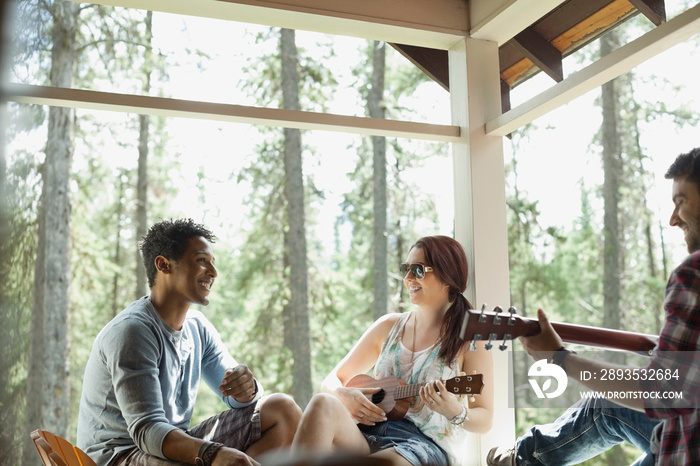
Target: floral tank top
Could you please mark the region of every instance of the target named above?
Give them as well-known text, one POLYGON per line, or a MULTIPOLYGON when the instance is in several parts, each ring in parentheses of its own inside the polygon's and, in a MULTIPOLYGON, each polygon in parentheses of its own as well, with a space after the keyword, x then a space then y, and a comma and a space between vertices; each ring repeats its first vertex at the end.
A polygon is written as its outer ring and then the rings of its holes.
MULTIPOLYGON (((401 340, 405 326, 413 312, 409 312, 402 315, 392 328, 386 339, 383 343, 379 357, 373 369, 373 377, 379 379, 389 376, 394 376, 409 384, 422 384, 441 378, 447 380, 460 374, 458 358, 447 364, 438 356, 442 345, 436 344, 424 350, 414 353, 403 344, 401 340)), ((406 418, 419 428, 422 432, 441 446, 448 454, 451 465, 458 465, 462 462, 456 457, 465 444, 467 433, 461 426, 455 426, 445 417, 427 407, 422 401, 420 396, 416 396, 411 402, 406 418)), ((466 403, 466 399, 461 402, 466 403)))

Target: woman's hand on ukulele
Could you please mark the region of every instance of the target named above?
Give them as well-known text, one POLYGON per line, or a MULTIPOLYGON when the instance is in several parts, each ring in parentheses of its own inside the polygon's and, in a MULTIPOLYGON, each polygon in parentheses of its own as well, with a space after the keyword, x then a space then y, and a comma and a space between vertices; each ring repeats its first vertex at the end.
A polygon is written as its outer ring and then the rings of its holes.
POLYGON ((341 387, 336 390, 336 395, 340 400, 351 415, 358 423, 370 426, 387 420, 386 415, 381 408, 373 403, 370 399, 372 394, 379 392, 382 388, 359 388, 341 387))
POLYGON ((432 410, 444 416, 450 420, 462 412, 461 400, 456 396, 448 391, 441 379, 436 381, 425 384, 420 390, 420 396, 423 402, 432 410))

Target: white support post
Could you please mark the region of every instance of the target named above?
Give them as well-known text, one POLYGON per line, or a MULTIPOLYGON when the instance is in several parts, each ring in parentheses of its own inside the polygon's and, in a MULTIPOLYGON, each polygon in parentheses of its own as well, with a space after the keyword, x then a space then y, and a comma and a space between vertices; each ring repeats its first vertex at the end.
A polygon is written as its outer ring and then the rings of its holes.
MULTIPOLYGON (((455 237, 465 247, 470 267, 470 282, 466 295, 475 307, 499 305, 505 309, 510 306, 507 227, 506 216, 503 140, 501 136, 486 136, 485 123, 501 113, 498 45, 494 42, 466 38, 449 50, 450 82, 452 124, 462 128, 460 141, 453 144, 455 207, 455 237)), ((475 437, 467 456, 469 464, 485 464, 485 458, 489 449, 507 439, 515 439, 514 413, 507 401, 512 390, 509 385, 508 362, 512 352, 493 349, 494 381, 492 389, 495 393, 494 426, 490 433, 475 437)))

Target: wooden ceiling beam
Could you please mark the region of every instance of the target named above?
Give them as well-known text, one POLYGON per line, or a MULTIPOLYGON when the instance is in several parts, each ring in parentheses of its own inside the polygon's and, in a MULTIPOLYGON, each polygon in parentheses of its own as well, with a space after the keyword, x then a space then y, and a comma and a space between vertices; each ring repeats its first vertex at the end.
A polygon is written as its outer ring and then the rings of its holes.
POLYGON ((394 0, 351 1, 343 0, 92 0, 91 3, 225 20, 368 39, 447 50, 468 35, 468 2, 464 0, 401 0, 400 5, 394 0))
POLYGON ((21 103, 149 115, 190 118, 307 130, 320 130, 377 136, 409 138, 443 142, 457 142, 460 136, 460 128, 455 126, 351 116, 270 108, 263 108, 238 105, 106 92, 11 83, 7 83, 1 93, 5 100, 21 103))
POLYGON ((567 1, 565 0, 469 0, 469 18, 470 26, 469 33, 472 38, 495 42, 500 46, 567 1))
POLYGON ((442 86, 445 90, 449 91, 449 85, 448 52, 443 50, 432 49, 402 44, 389 44, 394 48, 432 79, 442 86))
POLYGON ((665 0, 629 0, 631 4, 635 6, 635 8, 645 16, 654 24, 658 26, 666 22, 666 17, 665 0))
POLYGON ((522 51, 522 53, 544 72, 557 82, 562 82, 563 76, 562 53, 539 34, 531 27, 529 27, 514 37, 514 45, 522 51))
POLYGON ((488 135, 505 136, 528 123, 617 77, 653 57, 686 40, 700 32, 700 3, 629 43, 619 48, 529 100, 487 123, 485 130, 488 135))

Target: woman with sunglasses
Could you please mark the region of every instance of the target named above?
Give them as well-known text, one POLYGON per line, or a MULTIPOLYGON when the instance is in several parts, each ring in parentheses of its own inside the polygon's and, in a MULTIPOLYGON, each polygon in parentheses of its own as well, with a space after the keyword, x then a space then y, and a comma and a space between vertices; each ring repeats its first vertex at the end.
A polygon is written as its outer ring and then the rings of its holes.
POLYGON ((328 452, 336 450, 375 455, 397 465, 456 465, 461 463, 465 454, 462 450, 467 432, 484 433, 492 427, 492 355, 479 344, 475 352, 459 337, 464 315, 471 305, 463 295, 468 280, 468 266, 464 250, 456 240, 446 236, 430 236, 419 239, 410 249, 406 261, 400 268, 404 284, 415 308, 409 312, 388 314, 378 319, 362 336, 322 383, 322 392, 314 396, 305 410, 292 447, 299 452, 328 452), (392 376, 410 385, 416 385, 418 390, 402 420, 388 420, 380 399, 393 391, 384 389, 379 383, 392 376), (485 387, 479 396, 454 395, 446 387, 447 381, 457 376, 482 373, 485 387), (351 382, 354 376, 369 373, 375 379, 359 387, 351 382))

